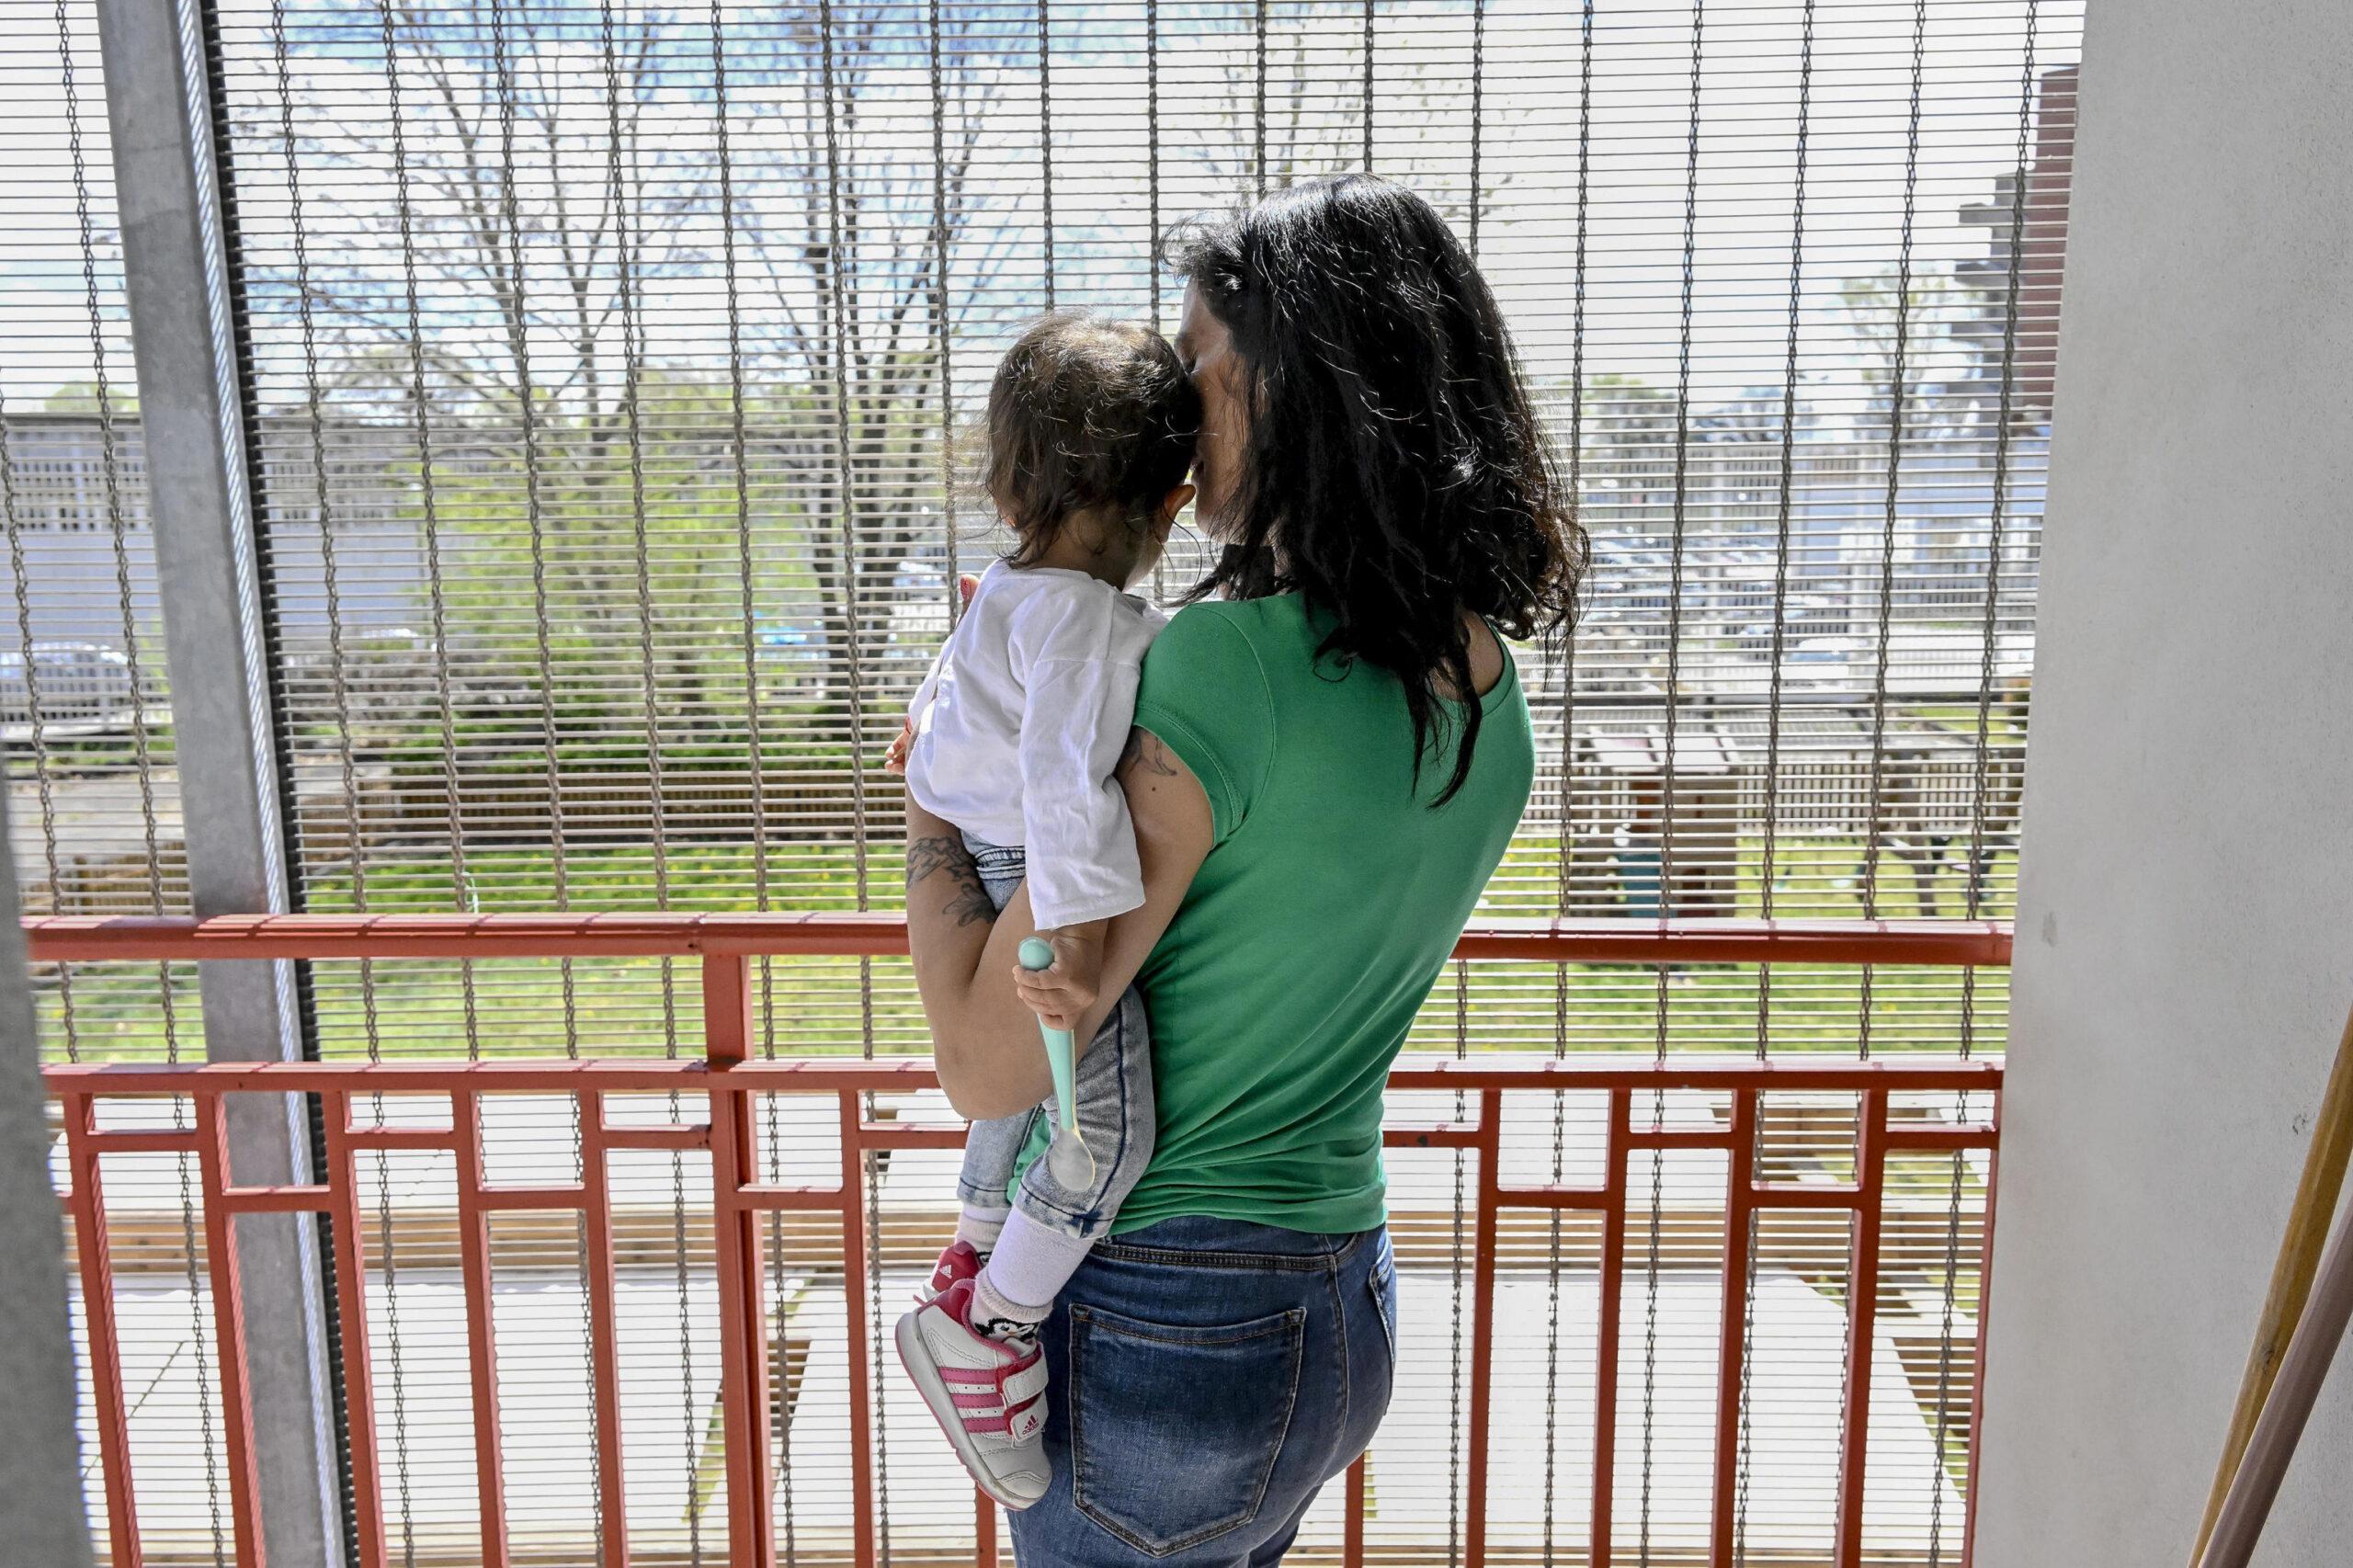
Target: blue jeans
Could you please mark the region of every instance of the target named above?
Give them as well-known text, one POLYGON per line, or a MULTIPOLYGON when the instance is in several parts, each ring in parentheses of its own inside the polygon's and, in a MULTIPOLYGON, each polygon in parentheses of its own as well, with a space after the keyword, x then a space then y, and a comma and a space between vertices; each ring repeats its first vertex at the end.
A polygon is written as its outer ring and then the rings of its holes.
MULTIPOLYGON (((1003 1211, 1017 1204, 1029 1218, 1079 1241, 1092 1241, 1106 1233, 1120 1205, 1144 1172, 1154 1148, 1155 1108, 1145 1014, 1139 993, 1128 989, 1080 1056, 1074 1074, 1075 1119, 1094 1165, 1093 1180, 1085 1187, 1068 1187, 1054 1179, 1044 1158, 1034 1160, 1009 1198, 1014 1174, 1040 1118, 1054 1114, 1052 1098, 1017 1115, 971 1124, 958 1187, 961 1200, 973 1208, 1003 1211)), ((1025 860, 1022 847, 993 846, 967 835, 963 836, 987 895, 1000 911, 1024 879, 1025 860)))
POLYGON ((1190 1216, 1169 1220, 1097 1244, 1063 1294, 1041 1335, 1051 1372, 1044 1437, 1054 1480, 1040 1502, 1008 1517, 1020 1568, 1252 1568, 1280 1562, 1320 1486, 1343 1471, 1367 1448, 1392 1398, 1396 1317, 1393 1258, 1385 1228, 1351 1235, 1320 1234, 1190 1216))

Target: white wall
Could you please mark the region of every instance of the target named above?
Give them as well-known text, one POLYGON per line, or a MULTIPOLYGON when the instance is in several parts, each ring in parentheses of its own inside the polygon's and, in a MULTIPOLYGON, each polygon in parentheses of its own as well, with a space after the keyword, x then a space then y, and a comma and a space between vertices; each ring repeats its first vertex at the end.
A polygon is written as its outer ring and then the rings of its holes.
MULTIPOLYGON (((2025 831, 2012 1055, 2001 1167, 1978 1547, 1979 1568, 2185 1565, 2336 1038, 2353 998, 2353 4, 2328 0, 2091 0, 2064 304, 2025 831)), ((2353 1562, 2353 1348, 2341 1356, 2256 1560, 2271 1567, 2353 1562)))

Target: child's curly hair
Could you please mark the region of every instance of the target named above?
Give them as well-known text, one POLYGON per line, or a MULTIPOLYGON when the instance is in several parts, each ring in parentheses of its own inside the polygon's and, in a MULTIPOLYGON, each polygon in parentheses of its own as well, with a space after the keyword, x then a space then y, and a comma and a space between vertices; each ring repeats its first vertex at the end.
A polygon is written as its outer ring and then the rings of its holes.
POLYGON ((1154 507, 1187 478, 1200 421, 1200 401, 1173 347, 1152 328, 1070 312, 1048 314, 1027 329, 1006 356, 993 380, 987 408, 986 490, 1016 531, 1017 544, 1006 559, 1014 566, 1036 565, 1074 516, 1106 512, 1134 529, 1147 526, 1154 507))

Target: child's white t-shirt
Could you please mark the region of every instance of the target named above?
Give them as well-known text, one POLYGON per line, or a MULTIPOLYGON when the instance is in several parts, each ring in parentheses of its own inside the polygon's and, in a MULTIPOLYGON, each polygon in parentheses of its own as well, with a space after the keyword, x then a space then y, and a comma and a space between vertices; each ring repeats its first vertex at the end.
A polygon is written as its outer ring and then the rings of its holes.
POLYGON ((907 788, 920 805, 983 842, 1023 846, 1034 921, 1043 929, 1111 917, 1142 903, 1143 892, 1131 821, 1114 771, 1130 733, 1142 657, 1167 618, 1143 601, 1084 573, 1051 568, 1016 568, 992 563, 910 706, 915 735, 904 767, 907 788))

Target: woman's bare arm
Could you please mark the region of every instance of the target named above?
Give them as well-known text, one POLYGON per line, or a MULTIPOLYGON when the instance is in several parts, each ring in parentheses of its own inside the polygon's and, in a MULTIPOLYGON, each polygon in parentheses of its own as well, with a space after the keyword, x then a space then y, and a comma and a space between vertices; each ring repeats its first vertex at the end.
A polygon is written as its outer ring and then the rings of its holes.
MULTIPOLYGON (((957 829, 909 801, 906 901, 912 950, 919 989, 933 1033, 938 1071, 953 1106, 968 1118, 997 1118, 1028 1108, 1051 1093, 1051 1079, 1034 1015, 1014 988, 1018 944, 1033 931, 1027 889, 1018 890, 999 918, 992 919, 991 904, 957 829)), ((1183 763, 1148 731, 1135 730, 1117 771, 1133 819, 1145 892, 1144 904, 1113 920, 1105 945, 1098 998, 1074 1031, 1082 1050, 1121 995, 1168 925, 1212 844, 1213 824, 1206 791, 1183 763)))

